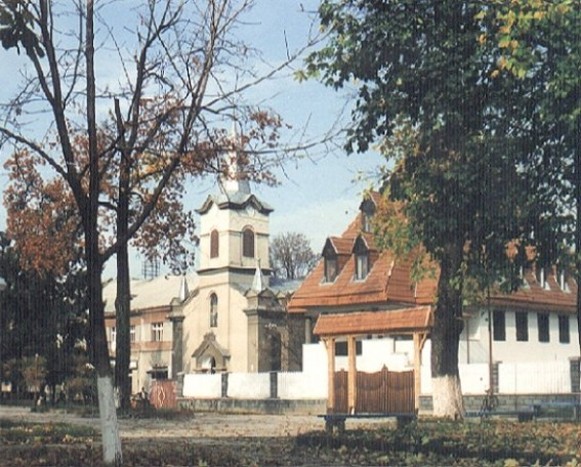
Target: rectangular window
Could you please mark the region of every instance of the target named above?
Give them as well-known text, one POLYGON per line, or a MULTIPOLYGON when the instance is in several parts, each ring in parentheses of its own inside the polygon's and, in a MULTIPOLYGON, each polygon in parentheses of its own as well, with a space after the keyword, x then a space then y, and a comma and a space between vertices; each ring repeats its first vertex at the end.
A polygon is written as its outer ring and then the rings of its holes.
MULTIPOLYGON (((345 340, 340 342, 336 342, 335 345, 335 355, 338 356, 348 356, 348 344, 345 340)), ((362 342, 358 340, 357 342, 356 340, 356 355, 358 356, 362 355, 362 342)))
POLYGON ((363 280, 367 277, 368 273, 368 254, 358 254, 356 257, 356 271, 355 275, 357 280, 363 280))
POLYGON ((570 329, 569 316, 560 315, 558 318, 559 320, 559 343, 570 343, 570 329))
POLYGON ((116 341, 116 327, 111 327, 110 332, 110 341, 113 343, 117 342, 116 341))
POLYGON ((325 282, 333 282, 335 279, 337 275, 337 259, 335 258, 325 258, 324 262, 325 272, 325 282))
POLYGON ((525 342, 529 340, 528 331, 528 312, 515 312, 516 326, 516 340, 521 342, 525 342))
POLYGON ((130 341, 131 343, 135 343, 136 341, 136 327, 135 325, 131 325, 130 328, 130 341))
POLYGON ((163 341, 163 322, 158 322, 160 323, 152 323, 151 326, 151 340, 154 342, 159 342, 163 341))
POLYGON ((549 315, 546 313, 538 313, 537 316, 538 334, 538 338, 539 342, 545 342, 545 343, 550 341, 549 322, 549 315))
POLYGON ((505 341, 506 339, 505 312, 500 310, 493 310, 493 339, 496 341, 505 341))

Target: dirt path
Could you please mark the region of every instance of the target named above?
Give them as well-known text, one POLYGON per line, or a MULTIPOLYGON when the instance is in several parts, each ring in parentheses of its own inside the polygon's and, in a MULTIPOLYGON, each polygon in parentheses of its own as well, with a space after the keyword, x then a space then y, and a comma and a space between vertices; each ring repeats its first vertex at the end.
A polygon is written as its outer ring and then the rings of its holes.
MULTIPOLYGON (((186 416, 173 420, 156 418, 124 419, 119 420, 121 436, 128 439, 135 438, 202 438, 247 437, 255 438, 270 437, 282 437, 295 436, 302 433, 325 429, 323 420, 313 415, 249 415, 206 413, 196 413, 190 417, 186 416)), ((88 425, 99 429, 99 418, 81 417, 76 414, 68 413, 62 410, 43 413, 34 413, 25 407, 18 407, 0 406, 0 419, 9 419, 18 421, 56 423, 66 423, 88 425)), ((349 422, 349 428, 372 425, 380 421, 360 421, 354 420, 349 422)))

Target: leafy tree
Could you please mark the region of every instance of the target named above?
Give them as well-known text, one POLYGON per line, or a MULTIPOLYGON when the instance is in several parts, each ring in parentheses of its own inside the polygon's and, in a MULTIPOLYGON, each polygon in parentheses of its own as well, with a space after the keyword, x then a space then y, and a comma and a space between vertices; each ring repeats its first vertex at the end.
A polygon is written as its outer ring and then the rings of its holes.
MULTIPOLYGON (((578 75, 581 64, 581 6, 578 1, 562 0, 553 2, 529 0, 507 4, 499 1, 495 3, 496 15, 484 8, 480 15, 483 21, 488 21, 493 25, 486 40, 498 44, 501 51, 496 74, 510 74, 537 84, 531 96, 536 110, 535 130, 534 134, 538 146, 545 148, 540 174, 545 180, 543 192, 558 199, 560 206, 549 214, 556 219, 552 227, 558 236, 565 234, 569 245, 575 245, 575 267, 578 284, 581 279, 581 189, 581 82, 578 75)), ((577 299, 577 320, 581 330, 581 288, 579 288, 577 299)), ((581 350, 581 333, 579 344, 581 350)))
MULTIPOLYGON (((357 92, 353 114, 354 125, 348 132, 347 150, 364 151, 378 141, 391 166, 384 174, 384 193, 401 215, 399 223, 384 219, 390 225, 376 226, 384 244, 426 253, 439 267, 438 287, 431 341, 434 413, 441 416, 462 417, 463 407, 458 370, 458 347, 462 324, 462 308, 468 282, 475 282, 477 289, 486 289, 502 278, 504 290, 512 290, 519 284, 518 269, 529 260, 526 247, 533 241, 539 245, 558 244, 549 214, 555 207, 555 194, 535 195, 544 192, 543 163, 552 147, 536 146, 533 123, 538 111, 533 99, 541 85, 530 78, 498 73, 499 45, 482 39, 495 27, 482 19, 482 4, 476 2, 442 1, 402 1, 324 0, 319 11, 322 26, 329 34, 329 43, 321 50, 311 55, 307 64, 307 75, 319 77, 326 85, 338 88, 355 83, 357 92)), ((494 18, 496 12, 491 4, 489 17, 494 18)), ((544 253, 547 262, 556 255, 544 253)))
POLYGON ((310 243, 304 234, 295 232, 288 232, 279 234, 273 238, 270 244, 270 248, 271 266, 274 270, 276 276, 285 279, 296 279, 304 277, 313 266, 317 258, 310 246, 310 243))
MULTIPOLYGON (((266 179, 271 179, 262 162, 267 154, 275 156, 276 128, 281 125, 278 117, 247 103, 244 98, 245 92, 287 66, 286 62, 260 76, 247 64, 253 51, 235 38, 233 33, 241 14, 249 8, 251 1, 207 0, 203 2, 147 2, 136 7, 122 26, 128 33, 121 39, 106 18, 119 14, 117 4, 102 3, 96 11, 93 0, 62 4, 48 0, 37 2, 4 2, 0 4, 0 37, 4 48, 24 51, 30 66, 21 89, 4 115, 0 133, 20 151, 25 149, 43 160, 64 181, 76 208, 82 239, 83 258, 86 265, 91 333, 89 352, 97 375, 105 463, 121 463, 122 459, 105 331, 101 276, 103 263, 114 254, 118 255, 118 295, 116 303, 120 348, 129 346, 128 312, 130 296, 128 282, 127 242, 145 226, 182 166, 186 171, 199 171, 209 164, 221 171, 218 155, 235 148, 241 165, 252 167, 266 179), (113 86, 95 65, 96 56, 110 52, 111 66, 119 66, 118 81, 113 86), (25 131, 28 114, 46 111, 50 116, 49 121, 35 120, 35 125, 47 124, 45 136, 37 137, 25 131), (228 127, 234 119, 245 127, 243 141, 232 141, 221 128, 228 127), (133 179, 154 172, 140 193, 132 192, 133 179), (97 106, 108 107, 110 120, 102 125, 97 122, 97 106), (104 230, 99 220, 111 215, 114 240, 104 246, 112 230, 104 230), (76 149, 78 135, 83 135, 83 152, 76 149), (68 21, 71 11, 78 22, 68 21), (107 204, 106 194, 116 202, 107 204), (94 27, 100 20, 102 29, 94 27)), ((302 52, 289 53, 289 62, 302 52)))
POLYGON ((75 347, 86 339, 86 324, 85 313, 87 304, 85 289, 85 274, 79 270, 71 270, 65 275, 48 274, 44 275, 20 267, 18 252, 2 232, 0 236, 0 275, 5 278, 6 288, 0 295, 0 379, 12 382, 17 388, 22 375, 22 367, 27 360, 34 360, 37 356, 42 359, 46 373, 42 383, 53 387, 61 383, 74 372, 73 364, 71 356, 75 347))

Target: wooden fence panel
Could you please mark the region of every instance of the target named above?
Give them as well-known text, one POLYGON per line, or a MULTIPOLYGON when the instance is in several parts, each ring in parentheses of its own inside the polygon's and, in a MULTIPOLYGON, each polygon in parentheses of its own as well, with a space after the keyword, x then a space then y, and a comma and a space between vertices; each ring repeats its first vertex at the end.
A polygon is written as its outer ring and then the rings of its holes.
POLYGON ((348 409, 348 399, 347 395, 348 391, 348 373, 343 370, 335 373, 334 380, 335 388, 334 413, 347 413, 348 409))
MULTIPOLYGON (((384 367, 381 371, 374 373, 357 372, 357 390, 356 413, 415 413, 414 396, 414 371, 390 372, 384 367)), ((346 413, 348 409, 347 404, 347 371, 335 372, 335 413, 346 413)))

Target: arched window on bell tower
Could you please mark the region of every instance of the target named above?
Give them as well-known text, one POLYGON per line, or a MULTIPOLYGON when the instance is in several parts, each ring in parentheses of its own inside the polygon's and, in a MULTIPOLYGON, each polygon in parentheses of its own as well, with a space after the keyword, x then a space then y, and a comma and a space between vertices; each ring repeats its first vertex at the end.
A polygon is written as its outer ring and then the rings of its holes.
POLYGON ((242 238, 243 244, 243 257, 251 258, 255 258, 255 237, 254 233, 251 228, 248 227, 243 230, 242 238))
POLYGON ((217 327, 218 323, 218 298, 216 294, 212 293, 210 297, 210 316, 209 314, 210 327, 213 328, 217 327))
POLYGON ((210 256, 211 258, 215 258, 219 257, 219 234, 217 230, 212 230, 211 234, 210 235, 210 256))

